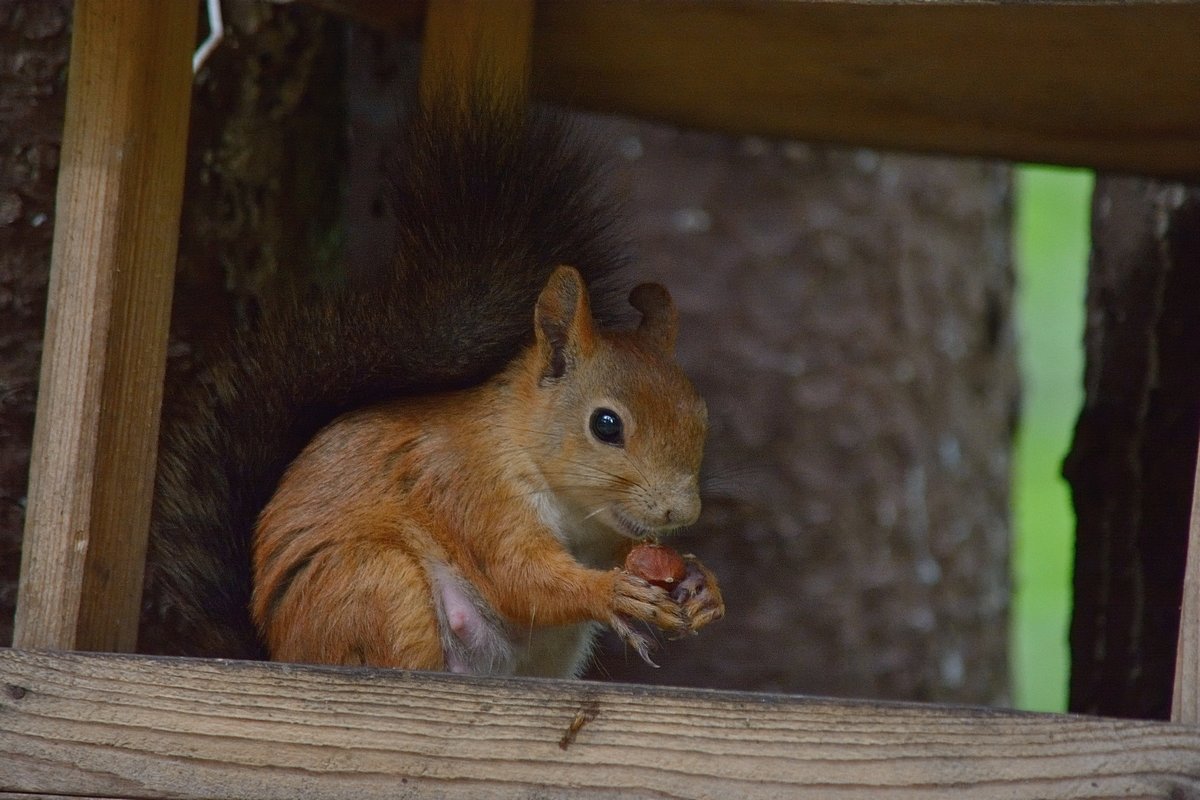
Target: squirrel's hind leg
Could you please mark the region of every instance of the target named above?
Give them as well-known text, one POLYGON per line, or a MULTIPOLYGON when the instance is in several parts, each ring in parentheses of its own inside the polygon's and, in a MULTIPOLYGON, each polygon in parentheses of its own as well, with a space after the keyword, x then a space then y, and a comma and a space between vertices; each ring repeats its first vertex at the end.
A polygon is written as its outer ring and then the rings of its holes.
POLYGON ((464 674, 511 675, 515 667, 515 656, 511 639, 504 623, 471 583, 455 570, 444 564, 434 564, 429 569, 446 667, 448 671, 464 674))
POLYGON ((379 545, 372 547, 361 541, 327 548, 297 579, 271 618, 268 631, 272 660, 433 670, 445 669, 437 614, 423 567, 413 556, 398 548, 379 545))

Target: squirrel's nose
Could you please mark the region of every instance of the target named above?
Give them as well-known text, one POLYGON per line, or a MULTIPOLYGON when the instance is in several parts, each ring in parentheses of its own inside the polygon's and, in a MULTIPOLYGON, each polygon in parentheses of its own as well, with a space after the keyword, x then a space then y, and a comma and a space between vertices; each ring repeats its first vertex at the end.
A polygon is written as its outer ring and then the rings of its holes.
POLYGON ((676 527, 689 525, 695 522, 699 515, 700 507, 700 496, 693 485, 683 490, 663 504, 660 515, 663 525, 676 527))

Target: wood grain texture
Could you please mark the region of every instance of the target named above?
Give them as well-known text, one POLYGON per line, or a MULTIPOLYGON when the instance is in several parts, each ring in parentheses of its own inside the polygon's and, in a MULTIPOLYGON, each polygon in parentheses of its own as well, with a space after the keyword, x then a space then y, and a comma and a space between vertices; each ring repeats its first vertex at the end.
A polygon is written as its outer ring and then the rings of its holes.
POLYGON ((126 797, 225 798, 426 798, 580 797, 777 798, 980 797, 1029 798, 1200 797, 1200 728, 1162 723, 954 708, 555 681, 483 680, 441 675, 270 664, 0 650, 0 792, 126 797), (559 743, 582 711, 585 721, 565 750, 559 743))
POLYGON ((533 52, 533 92, 536 97, 588 109, 631 115, 691 127, 883 148, 1070 164, 1151 174, 1200 176, 1200 5, 1160 4, 745 2, 578 0, 569 3, 543 2, 536 7, 533 52))
POLYGON ((421 0, 307 0, 308 4, 335 14, 360 21, 382 32, 393 35, 405 35, 413 38, 420 33, 425 11, 425 2, 421 0))
POLYGON ((24 646, 94 649, 131 649, 135 642, 154 463, 182 185, 191 82, 190 55, 195 42, 196 11, 187 3, 145 3, 140 0, 80 0, 76 2, 45 340, 31 468, 29 498, 14 639, 24 646))
POLYGON ((1198 455, 1189 529, 1189 537, 1177 653, 1174 689, 1172 701, 1172 719, 1177 722, 1200 725, 1200 457, 1198 455))
MULTIPOLYGON (((536 6, 531 87, 536 97, 580 108, 642 117, 688 127, 892 149, 1058 163, 1165 176, 1200 176, 1200 50, 1193 45, 1200 26, 1200 6, 1147 1, 1094 3, 885 0, 880 2, 805 0, 782 2, 591 0, 541 0, 536 6)), ((397 31, 396 17, 414 18, 423 4, 417 0, 399 4, 405 11, 363 0, 312 0, 324 8, 351 16, 388 32, 397 31)))
POLYGON ((528 94, 533 6, 532 0, 429 0, 425 18, 420 81, 421 96, 426 99, 450 88, 459 91, 480 83, 503 96, 524 99, 528 94))

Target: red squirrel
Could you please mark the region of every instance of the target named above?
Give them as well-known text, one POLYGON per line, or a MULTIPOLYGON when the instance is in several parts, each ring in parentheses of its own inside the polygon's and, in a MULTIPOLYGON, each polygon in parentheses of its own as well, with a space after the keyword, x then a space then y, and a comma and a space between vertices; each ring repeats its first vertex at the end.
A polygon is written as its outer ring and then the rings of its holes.
POLYGON ((626 260, 612 231, 614 214, 596 191, 595 166, 561 119, 477 100, 432 103, 412 115, 393 166, 396 252, 388 270, 356 278, 324 298, 274 309, 234 341, 190 403, 190 412, 164 421, 139 646, 142 651, 499 674, 575 676, 585 667, 598 624, 608 626, 648 661, 650 641, 635 625, 642 621, 673 635, 693 632, 724 614, 717 580, 694 557, 687 557, 686 593, 670 593, 619 566, 632 544, 689 525, 699 513, 698 475, 707 425, 705 405, 672 357, 678 316, 664 287, 643 283, 627 299, 642 315, 634 330, 612 330, 623 304, 614 279, 626 260))
POLYGON ((644 283, 631 296, 644 318, 634 331, 607 333, 595 331, 585 286, 574 268, 556 268, 536 304, 533 342, 496 377, 473 389, 395 401, 346 414, 324 429, 292 464, 260 517, 255 537, 253 615, 273 657, 293 660, 528 675, 577 675, 589 653, 593 622, 605 623, 646 657, 647 641, 630 623, 640 620, 677 635, 704 625, 721 611, 715 588, 682 604, 628 571, 616 569, 623 543, 663 534, 695 521, 699 511, 698 476, 707 422, 705 405, 673 360, 676 319, 665 289, 644 283))

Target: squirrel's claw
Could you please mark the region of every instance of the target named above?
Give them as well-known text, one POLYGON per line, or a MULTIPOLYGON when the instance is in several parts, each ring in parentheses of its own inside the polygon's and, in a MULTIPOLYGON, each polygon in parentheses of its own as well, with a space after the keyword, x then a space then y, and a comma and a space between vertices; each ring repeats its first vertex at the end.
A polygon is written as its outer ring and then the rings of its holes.
POLYGON ((659 665, 650 658, 650 651, 652 647, 652 641, 647 637, 637 631, 626 621, 620 617, 616 617, 610 622, 610 626, 617 635, 630 647, 650 666, 657 669, 659 665))
POLYGON ((724 602, 715 575, 709 570, 693 555, 684 555, 686 575, 671 592, 671 596, 680 606, 689 621, 688 629, 692 634, 705 626, 722 618, 725 613, 724 602))
POLYGON ((648 623, 657 628, 673 633, 687 631, 691 625, 690 619, 679 603, 675 601, 667 591, 629 572, 619 570, 615 572, 614 593, 612 612, 623 617, 648 623))
POLYGON ((687 633, 692 624, 686 610, 664 590, 627 571, 618 569, 613 571, 613 600, 608 624, 626 644, 634 650, 650 666, 659 667, 649 655, 655 642, 635 629, 633 625, 640 621, 673 634, 687 633))

